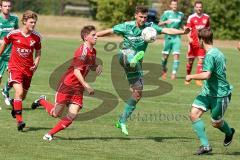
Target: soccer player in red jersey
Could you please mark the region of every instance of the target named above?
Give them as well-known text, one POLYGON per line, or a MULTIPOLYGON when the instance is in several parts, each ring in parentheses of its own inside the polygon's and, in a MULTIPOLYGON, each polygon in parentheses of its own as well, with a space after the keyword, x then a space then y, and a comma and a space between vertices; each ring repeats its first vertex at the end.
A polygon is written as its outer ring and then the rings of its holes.
POLYGON ((97 39, 96 30, 94 26, 85 26, 81 31, 81 37, 84 42, 75 52, 73 60, 70 66, 67 71, 63 76, 60 81, 58 87, 55 97, 55 104, 50 103, 46 100, 46 96, 40 96, 37 100, 32 103, 32 109, 35 109, 40 106, 44 107, 50 116, 52 116, 56 118, 60 116, 63 111, 64 107, 68 106, 68 111, 67 115, 60 120, 48 133, 44 135, 43 139, 50 141, 53 139, 53 135, 62 130, 68 127, 76 117, 83 105, 83 94, 84 88, 90 95, 94 94, 94 89, 84 80, 90 70, 96 71, 97 75, 100 75, 102 71, 102 66, 96 64, 96 51, 94 47, 96 43, 97 39))
POLYGON ((36 13, 32 11, 28 10, 23 14, 22 18, 22 22, 23 26, 19 29, 11 31, 4 39, 3 43, 0 48, 0 56, 8 44, 12 43, 12 49, 11 53, 8 68, 9 66, 9 85, 14 87, 15 93, 13 101, 13 105, 12 116, 16 118, 18 131, 22 131, 25 126, 22 116, 22 102, 26 97, 31 81, 32 77, 38 66, 40 60, 41 52, 41 36, 34 30, 38 18, 36 13), (34 51, 35 49, 35 58, 33 58, 34 51))
MULTIPOLYGON (((198 57, 197 69, 197 73, 201 73, 202 71, 202 66, 203 60, 205 56, 205 51, 199 45, 198 34, 198 30, 205 28, 210 28, 210 18, 207 14, 203 13, 203 4, 200 0, 196 0, 198 1, 195 1, 194 6, 195 13, 189 16, 187 22, 187 27, 191 28, 191 32, 188 34, 189 44, 187 56, 188 61, 186 65, 186 69, 187 75, 190 75, 192 70, 193 63, 195 58, 198 57)), ((202 84, 200 80, 197 80, 196 83, 197 85, 201 86, 202 84)), ((189 84, 189 82, 185 81, 185 84, 189 84)))

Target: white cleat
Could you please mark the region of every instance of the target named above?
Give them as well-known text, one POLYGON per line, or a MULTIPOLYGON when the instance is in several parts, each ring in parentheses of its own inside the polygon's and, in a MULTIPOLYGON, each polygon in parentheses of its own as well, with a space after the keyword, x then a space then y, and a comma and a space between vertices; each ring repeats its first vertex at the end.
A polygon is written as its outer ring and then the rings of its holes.
POLYGON ((53 140, 53 136, 49 134, 45 134, 43 137, 43 140, 49 141, 53 140))
POLYGON ((5 104, 9 106, 11 105, 10 100, 10 99, 4 92, 3 90, 2 92, 2 96, 3 94, 5 104))

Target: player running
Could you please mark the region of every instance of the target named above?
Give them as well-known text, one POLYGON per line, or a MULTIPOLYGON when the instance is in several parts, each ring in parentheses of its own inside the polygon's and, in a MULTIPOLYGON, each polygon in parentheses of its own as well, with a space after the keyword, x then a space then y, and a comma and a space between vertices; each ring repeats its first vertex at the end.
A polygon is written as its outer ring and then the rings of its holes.
POLYGON ((125 108, 119 120, 116 125, 126 135, 128 135, 126 124, 127 120, 135 109, 138 102, 142 98, 143 82, 143 77, 142 64, 144 53, 147 47, 148 43, 144 41, 141 35, 143 29, 147 27, 152 27, 156 30, 158 34, 162 33, 167 34, 185 34, 189 32, 189 29, 183 30, 179 30, 171 28, 162 28, 155 24, 146 22, 147 18, 148 10, 146 7, 141 6, 137 6, 135 13, 135 21, 131 21, 119 24, 110 29, 104 30, 97 33, 98 36, 100 37, 115 33, 123 36, 124 40, 122 48, 120 48, 119 57, 119 61, 125 72, 129 83, 132 94, 130 98, 126 102, 125 108))
POLYGON ((223 118, 224 114, 231 99, 231 87, 226 78, 226 61, 223 53, 218 49, 213 46, 213 32, 209 29, 203 29, 199 31, 199 39, 201 46, 207 51, 205 58, 203 62, 203 72, 198 74, 190 75, 186 75, 186 81, 189 82, 193 79, 198 80, 204 80, 204 85, 200 93, 193 102, 191 111, 190 116, 192 123, 193 128, 201 142, 201 145, 197 152, 198 155, 208 153, 212 151, 212 148, 209 143, 207 136, 205 132, 205 126, 203 121, 201 117, 206 110, 210 110, 211 114, 212 126, 218 129, 225 134, 225 138, 223 144, 224 146, 228 146, 232 141, 233 136, 235 131, 234 128, 230 128, 227 122, 223 118))
MULTIPOLYGON (((191 28, 191 31, 189 35, 188 33, 189 45, 188 49, 187 58, 186 71, 187 75, 191 74, 193 64, 194 60, 197 56, 198 59, 197 66, 197 73, 201 73, 202 71, 202 65, 205 54, 205 51, 199 46, 198 37, 198 30, 205 28, 210 28, 210 19, 208 15, 204 13, 203 12, 203 4, 200 0, 196 0, 198 1, 195 1, 194 6, 195 13, 189 16, 187 22, 187 27, 191 28)), ((196 80, 196 84, 199 86, 203 85, 201 84, 203 83, 199 80, 196 80)), ((185 81, 185 84, 189 84, 189 82, 185 81)))
POLYGON ((37 107, 42 106, 45 108, 49 115, 55 118, 59 117, 62 114, 63 110, 67 105, 68 111, 67 115, 60 120, 48 133, 44 135, 43 139, 50 141, 53 139, 53 135, 66 128, 71 124, 76 117, 83 105, 83 94, 84 88, 90 95, 94 95, 94 89, 84 80, 90 70, 96 71, 97 75, 100 75, 102 71, 102 66, 96 64, 96 51, 94 47, 96 43, 97 39, 96 30, 94 26, 85 26, 81 31, 81 37, 84 42, 75 52, 73 60, 69 68, 60 81, 58 87, 55 97, 55 104, 50 103, 46 100, 46 96, 39 96, 41 97, 32 103, 32 109, 36 109, 37 107))
POLYGON ((23 26, 19 29, 11 31, 4 39, 2 44, 0 48, 0 55, 2 55, 7 45, 12 43, 12 50, 10 55, 9 66, 9 85, 14 87, 15 92, 13 102, 12 117, 16 118, 18 131, 22 131, 25 126, 22 116, 22 102, 26 97, 31 81, 32 77, 38 66, 40 60, 41 54, 41 36, 34 30, 38 18, 36 13, 29 10, 23 13, 22 22, 23 26), (35 49, 35 59, 32 57, 35 49))
MULTIPOLYGON (((167 65, 169 54, 172 52, 174 60, 173 61, 172 70, 171 79, 175 79, 176 78, 176 74, 179 67, 179 59, 181 44, 181 36, 179 35, 167 35, 167 33, 164 37, 164 47, 162 53, 163 55, 161 64, 162 66, 162 79, 166 79, 167 75, 167 65)), ((178 1, 176 0, 171 0, 170 2, 170 6, 171 10, 168 10, 164 12, 160 19, 159 25, 161 26, 165 26, 167 28, 174 28, 179 29, 183 27, 183 21, 184 15, 182 12, 178 11, 178 1)))
MULTIPOLYGON (((12 8, 12 1, 10 0, 1 0, 0 3, 0 7, 2 14, 1 12, 0 19, 0 44, 4 43, 3 42, 3 38, 11 31, 19 28, 18 23, 18 17, 11 14, 10 13, 10 12, 12 8)), ((0 84, 5 71, 8 67, 8 63, 10 55, 12 44, 9 44, 5 49, 0 58, 0 84)), ((10 88, 8 84, 8 82, 6 82, 5 86, 2 92, 6 104, 9 105, 10 105, 9 92, 10 88)))

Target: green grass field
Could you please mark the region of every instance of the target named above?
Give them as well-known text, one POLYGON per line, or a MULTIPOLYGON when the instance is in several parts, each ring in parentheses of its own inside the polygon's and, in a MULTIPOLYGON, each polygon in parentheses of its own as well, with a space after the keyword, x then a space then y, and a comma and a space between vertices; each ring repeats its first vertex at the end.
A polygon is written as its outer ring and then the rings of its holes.
MULTIPOLYGON (((239 126, 239 92, 240 88, 239 83, 239 52, 234 48, 225 48, 221 50, 225 53, 227 59, 228 79, 234 87, 232 100, 226 113, 225 118, 236 131, 233 143, 227 148, 223 147, 224 134, 210 126, 210 117, 208 112, 203 117, 206 125, 206 129, 210 142, 213 147, 213 155, 197 156, 193 155, 199 146, 199 142, 191 127, 191 123, 188 118, 188 114, 193 100, 200 90, 193 81, 189 86, 184 86, 185 66, 185 59, 186 47, 184 46, 182 50, 179 78, 174 81, 168 79, 166 82, 172 85, 173 89, 166 94, 153 97, 145 97, 140 101, 132 119, 128 122, 129 136, 127 137, 121 134, 121 132, 113 126, 123 109, 124 101, 119 98, 118 106, 110 112, 98 118, 87 121, 83 121, 77 120, 67 129, 57 134, 55 140, 49 143, 42 140, 42 136, 57 123, 58 120, 48 116, 44 109, 39 109, 32 111, 30 108, 31 102, 44 93, 50 101, 54 102, 54 90, 49 87, 49 78, 53 70, 71 58, 75 49, 79 46, 79 40, 61 39, 52 39, 51 38, 43 40, 43 49, 41 62, 37 72, 34 76, 30 90, 26 100, 24 102, 24 110, 23 117, 28 126, 24 132, 17 132, 15 120, 10 117, 10 107, 6 106, 2 99, 0 102, 2 109, 0 112, 0 160, 26 160, 31 159, 40 160, 55 159, 76 160, 83 159, 98 160, 111 159, 124 160, 128 159, 135 160, 157 159, 166 160, 170 159, 181 160, 208 159, 206 160, 240 159, 239 126)), ((95 89, 113 94, 115 97, 119 97, 114 88, 111 78, 111 63, 113 56, 117 53, 117 49, 110 52, 104 50, 105 41, 99 41, 96 47, 98 51, 98 57, 103 61, 104 67, 104 72, 92 85, 95 89)), ((151 44, 148 48, 144 63, 152 63, 159 64, 161 56, 162 45, 151 44)), ((97 107, 102 100, 86 97, 84 102, 85 106, 83 112, 89 111, 97 107)), ((145 89, 150 90, 156 87, 148 84, 145 89)), ((171 69, 172 56, 169 62, 169 72, 171 69)), ((158 71, 158 68, 150 68, 153 70, 158 71)), ((159 83, 165 85, 160 79, 159 83)), ((123 91, 128 93, 127 89, 123 91)))

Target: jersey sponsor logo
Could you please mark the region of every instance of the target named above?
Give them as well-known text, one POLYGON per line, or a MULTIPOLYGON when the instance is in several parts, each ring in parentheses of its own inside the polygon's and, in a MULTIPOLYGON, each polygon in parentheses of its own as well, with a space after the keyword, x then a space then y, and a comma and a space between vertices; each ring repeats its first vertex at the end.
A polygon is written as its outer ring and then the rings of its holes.
POLYGON ((19 40, 15 41, 18 43, 21 43, 21 41, 19 40))
POLYGON ((196 29, 199 30, 204 28, 206 26, 204 25, 196 25, 196 29))
POLYGON ((3 32, 9 32, 13 30, 15 28, 0 28, 0 31, 3 32))
POLYGON ((173 22, 180 22, 181 20, 180 19, 176 19, 176 17, 174 20, 174 18, 172 19, 168 19, 171 20, 173 22))
POLYGON ((135 42, 139 41, 143 41, 143 38, 140 36, 128 36, 127 38, 132 41, 136 41, 135 42))
POLYGON ((17 52, 18 52, 20 56, 24 57, 28 57, 29 55, 32 51, 31 49, 19 48, 17 48, 17 52))

